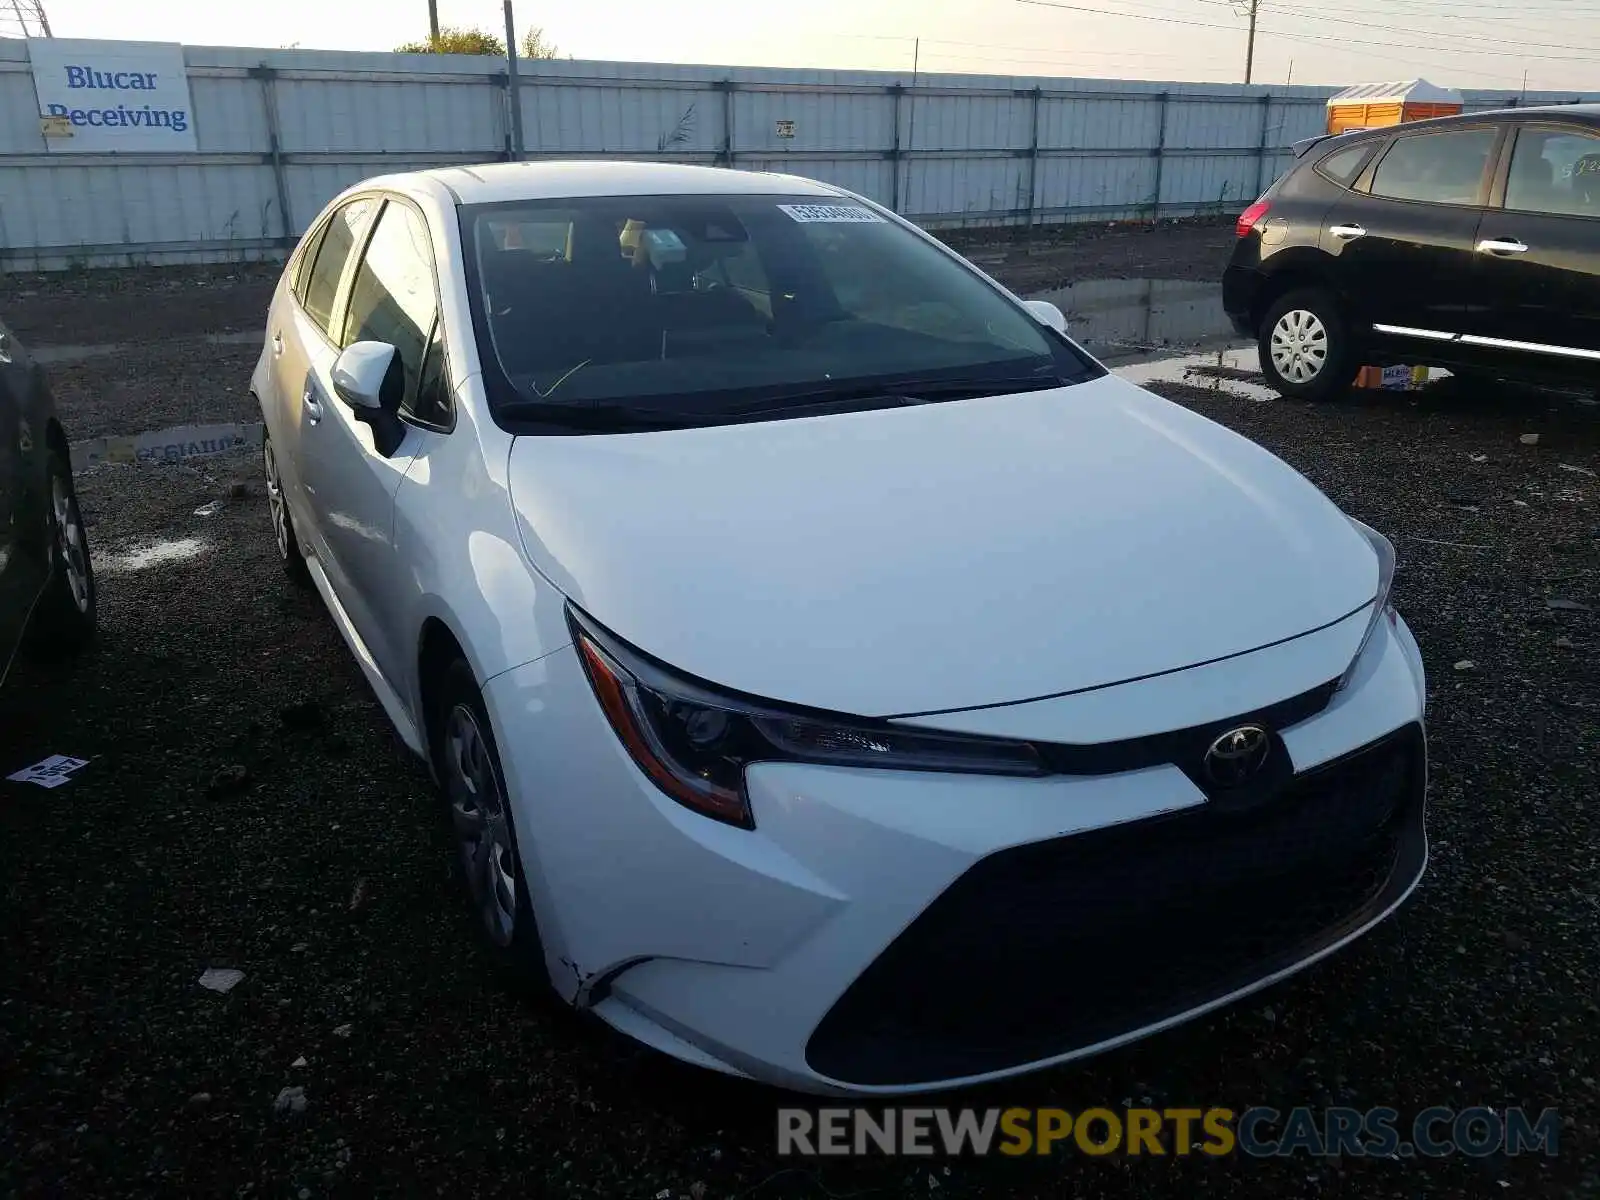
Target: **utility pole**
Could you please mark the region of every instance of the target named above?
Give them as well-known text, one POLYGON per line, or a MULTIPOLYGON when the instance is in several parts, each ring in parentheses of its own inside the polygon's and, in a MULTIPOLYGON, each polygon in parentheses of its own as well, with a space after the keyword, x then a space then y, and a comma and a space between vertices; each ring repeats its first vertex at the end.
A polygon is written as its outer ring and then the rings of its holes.
POLYGON ((1253 80, 1253 67, 1258 15, 1260 0, 1250 0, 1249 17, 1249 25, 1247 45, 1247 56, 1244 81, 1248 86, 1253 80))
POLYGON ((513 161, 522 161, 524 152, 524 132, 520 97, 516 39, 512 0, 503 0, 508 72, 508 100, 510 108, 510 117, 513 161))
POLYGON ((437 0, 428 0, 430 36, 430 45, 436 47, 440 36, 437 0))
POLYGON ((914 40, 913 72, 908 115, 908 126, 906 148, 905 183, 905 194, 909 203, 911 183, 914 171, 914 161, 909 157, 914 149, 915 115, 920 63, 920 35, 914 40))

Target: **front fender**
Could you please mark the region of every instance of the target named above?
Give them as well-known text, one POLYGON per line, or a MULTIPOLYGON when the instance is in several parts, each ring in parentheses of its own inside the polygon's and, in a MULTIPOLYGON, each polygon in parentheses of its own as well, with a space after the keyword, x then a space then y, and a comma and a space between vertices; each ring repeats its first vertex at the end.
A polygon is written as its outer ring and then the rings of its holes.
POLYGON ((571 644, 563 594, 531 568, 521 548, 507 485, 506 466, 511 438, 490 423, 479 425, 468 405, 458 403, 458 424, 449 434, 428 434, 395 498, 395 561, 407 578, 394 581, 411 592, 407 621, 415 653, 406 680, 394 680, 421 726, 423 704, 422 651, 430 622, 441 623, 458 644, 481 686, 507 670, 536 660, 571 644))

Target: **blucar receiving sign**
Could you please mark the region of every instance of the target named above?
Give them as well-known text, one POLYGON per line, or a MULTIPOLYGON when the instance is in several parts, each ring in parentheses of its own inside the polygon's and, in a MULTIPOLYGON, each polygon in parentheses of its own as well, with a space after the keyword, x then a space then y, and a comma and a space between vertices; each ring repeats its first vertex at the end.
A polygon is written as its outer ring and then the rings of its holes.
POLYGON ((43 134, 51 152, 193 152, 197 147, 182 48, 178 44, 30 38, 28 44, 43 134))

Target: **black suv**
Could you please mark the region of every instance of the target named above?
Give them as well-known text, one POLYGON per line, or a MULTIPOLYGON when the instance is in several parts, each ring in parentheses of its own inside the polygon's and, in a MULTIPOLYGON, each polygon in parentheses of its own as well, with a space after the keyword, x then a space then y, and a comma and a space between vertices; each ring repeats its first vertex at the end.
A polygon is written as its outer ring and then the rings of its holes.
POLYGON ((1311 139, 1295 145, 1293 166, 1237 219, 1239 239, 1224 279, 1224 305, 1240 333, 1259 340, 1262 371, 1281 395, 1320 400, 1346 390, 1362 365, 1403 364, 1442 366, 1459 373, 1593 387, 1600 378, 1600 105, 1588 104, 1477 113, 1311 139))

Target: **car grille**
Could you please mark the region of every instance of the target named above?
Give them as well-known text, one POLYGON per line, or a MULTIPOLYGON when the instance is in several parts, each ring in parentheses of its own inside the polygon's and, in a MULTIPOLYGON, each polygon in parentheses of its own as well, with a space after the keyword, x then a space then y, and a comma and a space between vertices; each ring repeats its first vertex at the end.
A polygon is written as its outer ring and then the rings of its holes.
POLYGON ((1293 965, 1344 937, 1403 894, 1425 862, 1423 823, 1425 752, 1420 726, 1409 726, 1348 756, 1289 779, 1276 795, 1243 811, 1206 806, 1001 852, 980 861, 925 910, 850 987, 819 1024, 807 1046, 807 1062, 822 1075, 858 1085, 911 1084, 969 1076, 1012 1067, 1087 1047, 1191 1010, 1293 965))

